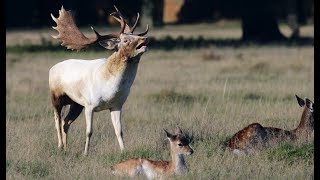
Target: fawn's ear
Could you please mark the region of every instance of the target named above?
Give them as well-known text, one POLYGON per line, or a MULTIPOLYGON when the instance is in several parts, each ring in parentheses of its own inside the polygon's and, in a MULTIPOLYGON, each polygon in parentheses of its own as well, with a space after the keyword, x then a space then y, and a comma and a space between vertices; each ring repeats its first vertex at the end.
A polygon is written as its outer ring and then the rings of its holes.
POLYGON ((182 134, 182 131, 178 126, 175 131, 176 136, 178 134, 182 134))
POLYGON ((305 101, 306 105, 309 109, 313 109, 313 104, 314 104, 310 99, 306 98, 305 101))
POLYGON ((295 95, 298 103, 302 108, 305 104, 305 101, 296 95, 295 95))
POLYGON ((163 129, 166 133, 167 138, 171 141, 173 139, 174 135, 173 135, 164 129, 163 129))

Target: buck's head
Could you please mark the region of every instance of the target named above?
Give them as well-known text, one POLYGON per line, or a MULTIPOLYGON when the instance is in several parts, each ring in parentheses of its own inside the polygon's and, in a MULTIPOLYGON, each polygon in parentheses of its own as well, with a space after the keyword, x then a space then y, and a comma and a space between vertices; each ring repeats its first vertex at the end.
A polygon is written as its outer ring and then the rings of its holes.
POLYGON ((177 127, 175 133, 176 134, 172 134, 164 130, 166 133, 168 140, 169 138, 171 150, 172 151, 176 154, 179 154, 190 155, 193 153, 193 149, 189 146, 190 142, 188 138, 184 135, 179 127, 177 127))
MULTIPOLYGON (((131 27, 127 25, 120 11, 114 6, 116 10, 117 11, 110 14, 110 15, 121 24, 121 30, 117 38, 113 38, 100 41, 99 40, 99 44, 107 49, 114 50, 118 51, 120 54, 128 58, 133 58, 141 55, 145 52, 147 51, 147 46, 148 40, 145 36, 147 33, 149 28, 148 25, 144 33, 134 34, 133 33, 138 23, 140 16, 138 12, 136 20, 133 26, 131 27)), ((95 31, 96 35, 99 37, 100 35, 95 31)))
POLYGON ((148 25, 144 33, 134 34, 133 33, 138 23, 139 17, 140 17, 138 12, 137 17, 135 24, 131 27, 126 23, 122 15, 118 9, 114 6, 117 11, 109 14, 119 22, 120 22, 121 28, 119 32, 105 35, 101 35, 95 30, 91 27, 94 32, 96 36, 95 38, 88 38, 81 32, 79 30, 75 23, 70 11, 65 11, 63 6, 59 12, 59 17, 55 18, 51 13, 53 20, 57 23, 57 27, 52 27, 60 33, 56 36, 53 36, 53 38, 63 41, 61 45, 73 50, 80 50, 87 47, 92 44, 99 43, 103 47, 110 50, 114 50, 118 52, 123 56, 129 59, 140 56, 147 51, 147 46, 148 40, 145 36, 148 32, 148 25))
POLYGON ((313 131, 314 127, 314 104, 310 99, 306 98, 304 100, 296 95, 296 97, 298 104, 302 107, 304 107, 304 110, 302 115, 301 120, 304 124, 309 126, 313 131))

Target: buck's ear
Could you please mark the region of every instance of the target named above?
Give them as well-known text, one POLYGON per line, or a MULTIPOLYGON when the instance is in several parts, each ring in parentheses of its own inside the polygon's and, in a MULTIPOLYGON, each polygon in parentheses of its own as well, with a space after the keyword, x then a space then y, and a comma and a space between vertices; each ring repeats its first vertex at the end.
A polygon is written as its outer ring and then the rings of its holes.
POLYGON ((105 48, 111 50, 116 50, 117 52, 118 48, 118 43, 121 41, 115 38, 112 39, 108 39, 100 41, 99 42, 100 45, 105 48))
POLYGON ((296 95, 295 95, 298 103, 302 108, 305 104, 305 101, 298 96, 296 95))

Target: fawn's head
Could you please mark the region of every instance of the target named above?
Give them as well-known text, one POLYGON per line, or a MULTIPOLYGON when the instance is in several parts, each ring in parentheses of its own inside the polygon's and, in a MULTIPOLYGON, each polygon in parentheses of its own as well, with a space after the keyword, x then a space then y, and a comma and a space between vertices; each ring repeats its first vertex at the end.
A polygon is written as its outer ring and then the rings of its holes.
POLYGON ((89 45, 97 43, 103 47, 110 50, 114 50, 119 52, 121 56, 124 56, 126 60, 142 55, 143 53, 147 51, 147 46, 148 40, 145 36, 148 32, 149 26, 147 25, 145 32, 137 34, 132 34, 138 23, 139 17, 139 13, 137 14, 137 18, 133 26, 131 27, 126 23, 120 11, 114 5, 116 12, 109 14, 114 18, 120 23, 121 27, 120 32, 105 35, 101 35, 95 30, 91 27, 94 32, 96 36, 95 38, 87 38, 79 29, 76 25, 73 18, 71 11, 67 11, 62 7, 59 11, 59 16, 60 17, 56 18, 51 14, 52 19, 57 23, 57 27, 52 27, 60 33, 56 36, 52 37, 59 40, 63 42, 61 45, 73 50, 80 50, 88 47, 89 45))
POLYGON ((296 95, 296 97, 298 104, 302 107, 304 107, 304 110, 302 114, 301 120, 302 122, 300 123, 305 123, 303 124, 309 127, 313 130, 314 128, 314 104, 310 99, 306 98, 304 100, 296 95))
POLYGON ((175 133, 176 134, 172 134, 164 130, 166 133, 168 140, 169 138, 171 151, 177 154, 190 155, 193 153, 193 149, 189 146, 190 142, 188 138, 184 135, 179 127, 177 127, 175 133))

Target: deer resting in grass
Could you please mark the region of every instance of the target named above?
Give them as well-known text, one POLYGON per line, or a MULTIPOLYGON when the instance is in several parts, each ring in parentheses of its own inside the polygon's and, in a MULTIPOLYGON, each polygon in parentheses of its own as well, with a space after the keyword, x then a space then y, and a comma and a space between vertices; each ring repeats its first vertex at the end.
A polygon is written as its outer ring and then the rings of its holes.
POLYGON ((249 154, 254 152, 258 150, 277 145, 282 142, 294 142, 294 141, 307 139, 312 133, 314 129, 314 111, 313 109, 314 103, 310 100, 308 98, 302 99, 296 95, 297 102, 303 109, 301 119, 298 127, 292 130, 285 130, 273 127, 264 127, 258 123, 254 123, 249 125, 235 134, 231 139, 226 142, 226 150, 232 151, 234 153, 239 155, 244 154, 249 154))
POLYGON ((148 159, 139 158, 127 160, 113 166, 111 168, 114 175, 125 176, 133 177, 140 174, 147 177, 149 179, 157 178, 164 179, 169 176, 176 174, 176 175, 185 174, 188 172, 183 155, 192 155, 193 151, 189 144, 189 139, 184 135, 179 127, 176 128, 175 134, 171 134, 165 130, 168 139, 170 143, 171 155, 172 161, 156 161, 148 159))
POLYGON ((52 28, 60 33, 52 38, 62 41, 61 45, 73 50, 80 50, 87 47, 92 44, 98 43, 105 48, 116 51, 110 57, 92 60, 74 59, 65 60, 53 66, 49 72, 49 86, 51 99, 54 110, 55 125, 58 137, 58 148, 63 146, 66 151, 67 145, 67 135, 70 125, 79 115, 82 111, 83 107, 85 108, 86 130, 86 139, 84 155, 87 155, 92 131, 92 125, 93 113, 108 109, 111 113, 111 118, 121 151, 124 147, 121 122, 121 117, 122 107, 126 100, 129 94, 131 86, 135 78, 141 55, 147 51, 147 45, 148 41, 146 35, 148 31, 148 25, 145 32, 138 34, 133 34, 139 19, 139 13, 133 27, 127 25, 119 10, 115 6, 116 12, 109 14, 122 24, 120 32, 105 35, 101 35, 92 28, 96 36, 95 38, 87 38, 77 27, 70 11, 66 11, 63 6, 59 12, 59 16, 57 19, 51 14, 52 19, 56 22, 57 26, 52 28), (61 115, 62 107, 70 104, 69 111, 63 121, 61 115))

